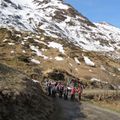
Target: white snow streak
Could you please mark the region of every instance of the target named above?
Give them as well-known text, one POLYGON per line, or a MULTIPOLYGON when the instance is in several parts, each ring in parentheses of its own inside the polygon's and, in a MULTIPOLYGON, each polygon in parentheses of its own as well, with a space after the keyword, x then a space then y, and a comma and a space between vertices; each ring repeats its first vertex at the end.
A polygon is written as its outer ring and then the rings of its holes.
POLYGON ((91 66, 95 66, 94 62, 93 62, 86 56, 84 56, 84 60, 87 65, 91 66))
POLYGON ((61 52, 63 55, 64 53, 63 45, 60 44, 55 42, 54 42, 49 42, 48 48, 49 47, 50 47, 58 49, 60 53, 61 52))
POLYGON ((32 62, 36 64, 40 64, 40 61, 39 61, 35 59, 31 59, 31 63, 32 62))
POLYGON ((80 62, 76 56, 75 58, 74 58, 76 63, 79 64, 80 64, 80 62))
POLYGON ((61 57, 58 56, 54 58, 58 61, 62 61, 65 60, 61 57))

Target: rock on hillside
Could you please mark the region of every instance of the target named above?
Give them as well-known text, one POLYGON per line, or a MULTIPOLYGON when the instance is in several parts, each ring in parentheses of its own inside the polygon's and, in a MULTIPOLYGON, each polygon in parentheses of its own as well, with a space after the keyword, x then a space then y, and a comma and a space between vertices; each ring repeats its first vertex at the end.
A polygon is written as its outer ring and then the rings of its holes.
POLYGON ((39 120, 37 119, 43 120, 47 120, 47 119, 49 115, 52 110, 52 103, 51 99, 46 96, 43 92, 39 83, 37 83, 34 81, 30 79, 24 74, 21 72, 7 66, 2 64, 0 64, 0 120, 24 120, 28 119, 31 120, 39 120))

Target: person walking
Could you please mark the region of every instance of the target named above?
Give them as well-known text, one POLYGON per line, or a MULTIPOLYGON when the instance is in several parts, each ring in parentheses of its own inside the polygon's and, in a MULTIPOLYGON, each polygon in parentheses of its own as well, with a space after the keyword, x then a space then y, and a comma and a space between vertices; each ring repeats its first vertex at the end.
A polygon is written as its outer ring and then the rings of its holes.
POLYGON ((78 87, 77 91, 78 93, 78 99, 80 102, 82 94, 83 90, 83 88, 82 84, 79 84, 78 87))
POLYGON ((67 86, 64 86, 64 99, 67 100, 68 98, 68 90, 67 86))
POLYGON ((59 91, 59 97, 62 98, 64 87, 60 82, 59 91))
POLYGON ((51 92, 52 86, 51 81, 50 84, 49 82, 47 86, 48 96, 51 96, 51 92))
POLYGON ((71 90, 71 100, 73 100, 74 102, 75 98, 75 93, 76 91, 74 85, 71 90))
POLYGON ((52 87, 51 92, 52 90, 52 97, 56 97, 56 84, 53 84, 52 87))

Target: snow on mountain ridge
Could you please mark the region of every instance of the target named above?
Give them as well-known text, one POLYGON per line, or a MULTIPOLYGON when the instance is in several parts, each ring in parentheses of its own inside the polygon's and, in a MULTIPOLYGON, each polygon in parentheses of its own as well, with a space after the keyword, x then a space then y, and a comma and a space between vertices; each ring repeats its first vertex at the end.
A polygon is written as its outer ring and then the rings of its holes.
POLYGON ((95 23, 101 31, 105 33, 108 37, 108 38, 112 39, 110 38, 114 38, 114 41, 120 41, 120 29, 113 26, 109 24, 97 23, 95 23), (116 38, 116 36, 117 36, 117 37, 116 38))
POLYGON ((94 24, 91 22, 85 17, 79 13, 74 9, 70 6, 66 4, 63 4, 63 0, 13 0, 2 0, 0 10, 0 14, 1 18, 0 19, 0 26, 7 27, 13 27, 17 29, 18 30, 32 31, 34 32, 38 31, 38 28, 45 31, 44 35, 50 36, 56 38, 60 38, 69 40, 78 46, 79 46, 84 49, 92 51, 99 51, 99 52, 103 51, 107 52, 111 51, 115 51, 116 49, 120 50, 120 30, 110 25, 97 23, 94 24))
MULTIPOLYGON (((33 0, 11 0, 11 2, 17 5, 23 5, 21 6, 29 5, 29 6, 33 4, 33 0)), ((32 7, 34 7, 33 5, 32 7)))

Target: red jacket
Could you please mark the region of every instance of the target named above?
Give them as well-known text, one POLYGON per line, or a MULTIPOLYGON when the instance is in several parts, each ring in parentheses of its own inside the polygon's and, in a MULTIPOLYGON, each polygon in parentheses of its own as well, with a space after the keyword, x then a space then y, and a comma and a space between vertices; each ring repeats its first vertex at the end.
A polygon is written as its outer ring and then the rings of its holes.
POLYGON ((71 90, 71 94, 75 94, 76 91, 75 88, 72 88, 71 90))

